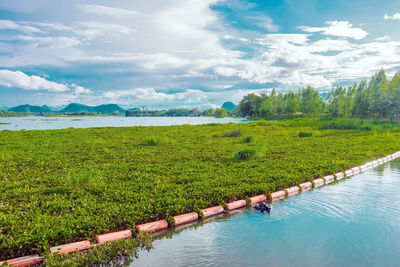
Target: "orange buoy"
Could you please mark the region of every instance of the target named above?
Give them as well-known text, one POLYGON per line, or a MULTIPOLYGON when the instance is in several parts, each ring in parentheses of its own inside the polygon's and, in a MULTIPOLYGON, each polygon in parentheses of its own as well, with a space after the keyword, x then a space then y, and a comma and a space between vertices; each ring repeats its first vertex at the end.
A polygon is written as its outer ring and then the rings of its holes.
POLYGON ((251 199, 251 204, 254 204, 268 200, 267 199, 267 198, 265 194, 260 195, 249 198, 251 199))
POLYGON ((279 191, 278 191, 271 193, 271 199, 274 200, 278 200, 284 198, 285 198, 286 194, 285 191, 281 190, 279 191))
POLYGON ((335 175, 338 181, 339 180, 340 180, 344 178, 345 176, 346 175, 342 172, 339 172, 335 174, 335 175))
POLYGON ((354 174, 353 170, 351 169, 347 170, 346 169, 345 174, 346 176, 350 176, 354 174))
POLYGON ((232 210, 240 208, 245 207, 247 204, 245 200, 237 200, 239 201, 235 201, 227 204, 227 205, 230 211, 231 210, 232 210))
POLYGON ((44 258, 39 256, 40 255, 30 255, 32 256, 27 256, 11 259, 5 261, 1 261, 0 264, 0 266, 4 266, 2 265, 6 264, 6 266, 24 267, 27 266, 37 265, 43 262, 44 258))
POLYGON ((136 228, 138 232, 153 232, 161 230, 166 229, 168 228, 168 224, 166 220, 160 220, 158 221, 152 222, 144 224, 138 225, 137 224, 136 228))
POLYGON ((334 181, 334 179, 335 179, 333 175, 327 175, 329 176, 324 176, 325 184, 328 184, 334 181))
POLYGON ((324 180, 321 178, 317 178, 319 179, 315 179, 314 182, 315 187, 319 187, 323 185, 324 185, 324 180))
POLYGON ((50 252, 53 254, 54 253, 69 253, 77 251, 81 251, 86 250, 92 247, 92 245, 89 241, 85 240, 86 241, 83 241, 72 243, 67 244, 53 247, 50 248, 50 252))
POLYGON ((361 171, 359 167, 355 167, 351 169, 353 172, 353 174, 357 174, 361 172, 361 171))
POLYGON ((113 242, 117 240, 131 238, 132 236, 132 234, 130 230, 122 230, 124 231, 120 231, 106 234, 101 235, 97 235, 96 238, 95 238, 98 244, 101 245, 105 244, 107 242, 113 242))
POLYGON ((298 194, 300 192, 300 188, 298 186, 294 186, 286 189, 284 190, 286 191, 288 196, 292 196, 298 194))
POLYGON ((224 210, 222 206, 216 206, 214 207, 203 209, 201 211, 203 214, 204 218, 205 218, 220 214, 224 212, 224 210))
POLYGON ((307 182, 300 184, 300 186, 303 191, 310 190, 312 187, 312 183, 310 182, 307 182))
POLYGON ((189 222, 196 221, 197 221, 199 217, 197 213, 195 212, 190 212, 192 213, 188 213, 176 216, 173 217, 175 224, 175 226, 181 225, 189 222))

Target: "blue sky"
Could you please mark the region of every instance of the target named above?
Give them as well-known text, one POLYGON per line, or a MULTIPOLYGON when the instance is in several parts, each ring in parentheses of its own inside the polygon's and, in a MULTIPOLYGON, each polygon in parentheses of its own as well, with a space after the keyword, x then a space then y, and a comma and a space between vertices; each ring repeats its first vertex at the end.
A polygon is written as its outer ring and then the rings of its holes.
POLYGON ((218 107, 225 101, 237 102, 247 93, 267 93, 274 87, 283 91, 311 85, 323 91, 339 84, 345 85, 368 77, 381 68, 385 69, 389 77, 400 69, 400 1, 346 1, 286 0, 279 1, 203 0, 140 0, 130 1, 114 0, 70 1, 52 0, 0 0, 0 106, 12 106, 24 104, 59 106, 74 102, 95 105, 106 103, 116 103, 125 107, 144 106, 151 108, 190 107, 218 107))

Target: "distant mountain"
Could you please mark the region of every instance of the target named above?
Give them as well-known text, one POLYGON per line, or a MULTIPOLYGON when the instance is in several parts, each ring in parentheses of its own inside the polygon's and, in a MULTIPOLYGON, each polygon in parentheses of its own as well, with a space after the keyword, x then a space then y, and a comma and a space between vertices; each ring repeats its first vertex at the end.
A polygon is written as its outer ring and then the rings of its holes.
POLYGON ((7 109, 9 110, 7 111, 18 113, 18 112, 33 113, 54 113, 55 111, 51 109, 47 106, 46 105, 42 106, 34 106, 30 105, 26 104, 28 105, 22 105, 7 109))
POLYGON ((223 103, 223 104, 221 108, 223 108, 228 111, 233 111, 236 106, 234 103, 230 102, 227 102, 223 103))
POLYGON ((96 106, 89 106, 81 104, 76 103, 72 103, 67 106, 58 112, 63 113, 67 113, 92 112, 102 114, 112 114, 116 112, 121 113, 125 113, 125 110, 123 109, 119 106, 115 104, 107 104, 96 106))
POLYGON ((8 110, 10 108, 6 106, 2 106, 4 107, 0 107, 0 110, 8 110))

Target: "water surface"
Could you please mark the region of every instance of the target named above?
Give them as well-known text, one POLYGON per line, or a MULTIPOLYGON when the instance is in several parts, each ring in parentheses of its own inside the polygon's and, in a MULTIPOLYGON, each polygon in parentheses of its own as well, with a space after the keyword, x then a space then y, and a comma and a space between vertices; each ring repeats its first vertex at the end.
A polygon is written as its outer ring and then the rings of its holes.
POLYGON ((400 250, 400 158, 348 179, 274 203, 271 215, 264 215, 251 209, 246 209, 241 213, 188 227, 180 231, 171 230, 165 235, 157 238, 153 243, 154 248, 149 251, 140 251, 137 259, 130 266, 399 266, 400 250))
POLYGON ((234 123, 248 122, 248 120, 240 118, 224 118, 202 117, 129 117, 107 116, 99 116, 87 117, 78 116, 74 117, 0 117, 0 123, 8 123, 6 124, 0 124, 0 130, 44 130, 51 129, 80 128, 103 127, 118 127, 141 126, 164 126, 188 124, 197 125, 195 124, 218 123, 223 123, 236 122, 234 123))

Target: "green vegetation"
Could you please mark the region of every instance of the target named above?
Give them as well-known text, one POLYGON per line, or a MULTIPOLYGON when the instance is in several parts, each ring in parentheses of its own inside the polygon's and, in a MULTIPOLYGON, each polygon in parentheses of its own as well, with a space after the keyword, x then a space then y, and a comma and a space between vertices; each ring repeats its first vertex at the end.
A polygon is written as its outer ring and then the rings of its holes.
POLYGON ((242 142, 245 143, 249 143, 253 142, 255 138, 253 137, 255 136, 245 136, 244 138, 243 136, 242 142))
POLYGON ((258 152, 256 148, 246 148, 238 151, 234 154, 234 159, 239 160, 248 160, 256 156, 257 152, 258 152))
POLYGON ((224 137, 240 137, 242 136, 242 132, 238 129, 234 130, 225 134, 224 137))
POLYGON ((359 122, 359 125, 372 125, 371 131, 343 130, 327 125, 339 125, 340 121, 305 119, 276 122, 260 121, 242 124, 230 124, 188 125, 161 127, 98 128, 36 131, 2 131, 0 137, 0 259, 6 259, 46 251, 52 246, 87 239, 93 241, 94 235, 127 229, 134 230, 135 225, 209 207, 260 194, 265 194, 361 164, 368 160, 400 150, 400 126, 396 123, 372 121, 359 122), (254 136, 250 144, 241 138, 223 138, 225 132, 235 136, 254 136), (299 132, 313 132, 313 137, 299 138, 299 132), (145 146, 147 140, 155 143, 145 146), (160 143, 156 140, 167 140, 160 143))
POLYGON ((228 111, 223 108, 217 109, 210 108, 201 112, 201 110, 197 108, 192 109, 180 108, 173 108, 175 109, 163 110, 144 110, 136 109, 126 110, 126 117, 177 117, 198 116, 213 117, 222 118, 226 116, 232 116, 232 112, 228 111))
POLYGON ((300 137, 310 137, 314 134, 311 132, 301 132, 297 135, 300 137))
POLYGON ((215 113, 216 113, 216 118, 224 118, 226 113, 226 110, 222 108, 221 109, 217 109, 215 113))
POLYGON ((370 82, 363 81, 347 88, 340 86, 330 91, 325 103, 316 89, 309 87, 296 91, 291 91, 285 94, 281 93, 277 94, 274 88, 270 95, 264 94, 260 95, 250 94, 244 97, 234 111, 234 114, 241 116, 268 119, 280 119, 302 117, 306 117, 325 116, 331 118, 353 118, 376 119, 400 119, 400 71, 395 74, 391 81, 387 79, 384 70, 382 70, 371 77, 370 82))

